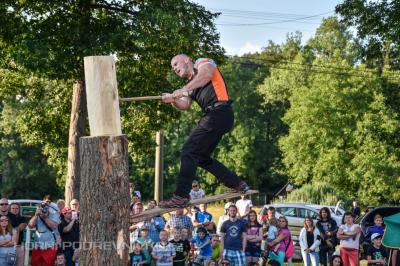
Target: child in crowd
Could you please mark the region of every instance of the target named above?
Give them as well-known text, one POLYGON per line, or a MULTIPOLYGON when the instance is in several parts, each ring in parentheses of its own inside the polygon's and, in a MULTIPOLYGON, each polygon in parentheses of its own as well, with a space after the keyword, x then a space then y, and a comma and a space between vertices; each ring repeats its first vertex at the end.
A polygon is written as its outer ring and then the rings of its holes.
POLYGON ((198 182, 199 181, 194 180, 192 183, 192 188, 190 192, 190 200, 193 200, 205 197, 205 193, 204 191, 200 186, 198 182))
POLYGON ((182 228, 181 231, 181 239, 185 241, 185 240, 189 242, 190 243, 191 236, 190 231, 186 228, 182 228))
POLYGON ((151 263, 151 258, 150 254, 152 253, 152 249, 154 244, 152 240, 148 237, 149 232, 147 227, 143 226, 140 231, 140 237, 138 237, 137 241, 141 243, 142 247, 142 249, 146 257, 146 263, 143 265, 150 265, 151 263))
MULTIPOLYGON (((271 243, 274 239, 275 240, 278 234, 278 230, 277 225, 278 227, 278 221, 275 217, 271 217, 269 220, 268 232, 266 235, 267 239, 266 240, 267 243, 271 243)), ((279 243, 277 244, 270 248, 268 248, 266 244, 264 247, 264 253, 262 257, 262 259, 264 262, 268 261, 269 253, 270 252, 274 252, 272 253, 276 254, 279 248, 280 244, 279 243)))
POLYGON ((142 249, 142 245, 139 241, 135 241, 134 246, 133 252, 130 254, 131 264, 129 265, 133 266, 144 265, 147 263, 146 257, 143 250, 142 249))
POLYGON ((173 260, 176 255, 176 253, 175 248, 173 244, 168 242, 168 233, 166 230, 162 230, 161 232, 160 230, 160 242, 157 242, 153 248, 152 252, 152 256, 155 261, 155 265, 158 266, 173 266, 173 260))
POLYGON ((211 239, 208 234, 206 229, 204 227, 200 227, 197 232, 197 236, 194 236, 192 240, 192 244, 193 244, 192 248, 193 250, 197 250, 199 253, 195 260, 195 262, 200 263, 204 263, 205 266, 208 264, 209 260, 211 260, 212 256, 212 250, 211 239))
POLYGON ((212 259, 218 260, 221 251, 220 247, 220 243, 219 236, 217 235, 213 235, 212 238, 212 259))
POLYGON ((384 233, 384 230, 385 228, 383 224, 383 219, 381 215, 380 214, 376 214, 374 217, 374 225, 369 227, 367 230, 367 238, 371 239, 372 234, 377 233, 381 235, 385 234, 384 233))
POLYGON ((173 237, 173 239, 169 241, 174 245, 175 249, 176 255, 174 258, 173 263, 174 266, 184 266, 185 264, 186 258, 190 251, 190 244, 188 240, 182 240, 181 235, 181 229, 177 228, 175 228, 171 230, 173 237))
POLYGON ((378 233, 373 233, 371 236, 372 245, 368 248, 367 255, 368 266, 381 266, 386 264, 386 260, 387 254, 386 250, 382 245, 381 241, 382 235, 378 233))

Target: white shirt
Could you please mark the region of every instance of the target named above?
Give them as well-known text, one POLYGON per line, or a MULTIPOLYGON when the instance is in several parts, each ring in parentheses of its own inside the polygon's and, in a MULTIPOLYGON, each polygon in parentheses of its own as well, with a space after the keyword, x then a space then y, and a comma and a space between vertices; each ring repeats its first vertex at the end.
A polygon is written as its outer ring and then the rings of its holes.
POLYGON ((253 207, 252 202, 250 199, 241 199, 236 202, 236 206, 238 209, 239 215, 242 217, 247 213, 249 212, 252 207, 253 207))
POLYGON ((205 197, 205 193, 203 189, 200 188, 198 191, 196 191, 192 189, 190 192, 190 200, 200 199, 201 198, 205 197))

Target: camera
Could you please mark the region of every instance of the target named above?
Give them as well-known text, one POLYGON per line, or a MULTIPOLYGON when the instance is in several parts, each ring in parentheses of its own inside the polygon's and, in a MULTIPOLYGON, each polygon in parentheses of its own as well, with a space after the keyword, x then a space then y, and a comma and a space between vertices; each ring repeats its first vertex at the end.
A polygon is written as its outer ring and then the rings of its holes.
POLYGON ((46 202, 42 202, 41 205, 41 210, 42 214, 47 214, 49 210, 48 211, 48 207, 46 202))

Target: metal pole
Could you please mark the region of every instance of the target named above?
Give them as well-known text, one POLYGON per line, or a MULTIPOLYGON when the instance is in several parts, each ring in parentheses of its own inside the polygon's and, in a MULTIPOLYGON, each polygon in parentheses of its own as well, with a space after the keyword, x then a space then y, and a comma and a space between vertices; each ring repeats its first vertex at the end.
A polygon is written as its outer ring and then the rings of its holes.
POLYGON ((156 142, 157 146, 156 149, 155 170, 155 178, 154 195, 154 199, 158 202, 162 200, 163 200, 163 150, 164 140, 162 131, 158 131, 156 134, 156 142))

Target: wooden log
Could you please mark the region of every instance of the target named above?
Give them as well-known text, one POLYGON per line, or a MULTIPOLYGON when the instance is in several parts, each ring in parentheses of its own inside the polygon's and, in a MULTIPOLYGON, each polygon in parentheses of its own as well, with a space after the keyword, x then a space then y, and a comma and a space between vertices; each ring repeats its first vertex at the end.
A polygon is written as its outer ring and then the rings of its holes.
POLYGON ((129 206, 130 202, 128 174, 128 143, 125 135, 118 136, 108 136, 84 137, 80 139, 81 153, 81 210, 80 219, 81 231, 80 240, 82 245, 79 264, 85 266, 127 266, 129 258, 129 206))
POLYGON ((119 101, 114 60, 112 56, 91 56, 84 58, 85 76, 88 112, 90 131, 90 136, 122 135, 119 105, 119 101))
POLYGON ((65 198, 66 206, 70 207, 70 202, 73 198, 80 200, 80 165, 79 138, 84 135, 87 108, 86 107, 86 101, 85 86, 83 81, 76 81, 73 86, 73 91, 71 111, 69 134, 68 151, 68 166, 65 188, 65 198))
POLYGON ((157 131, 156 136, 156 142, 157 146, 156 146, 155 167, 155 176, 154 195, 154 199, 158 202, 159 202, 164 199, 163 198, 163 184, 164 162, 163 160, 164 156, 164 148, 163 150, 164 143, 164 139, 163 132, 161 131, 157 131))

